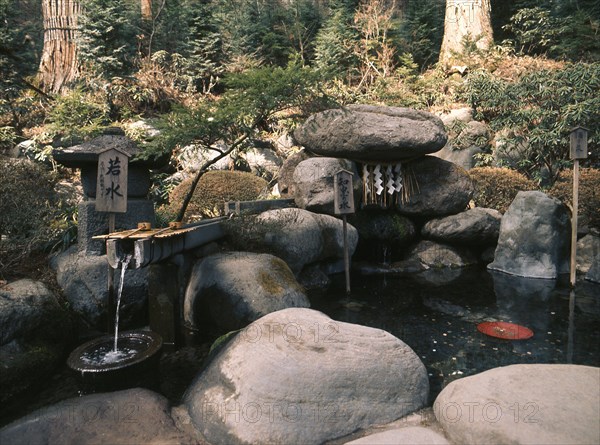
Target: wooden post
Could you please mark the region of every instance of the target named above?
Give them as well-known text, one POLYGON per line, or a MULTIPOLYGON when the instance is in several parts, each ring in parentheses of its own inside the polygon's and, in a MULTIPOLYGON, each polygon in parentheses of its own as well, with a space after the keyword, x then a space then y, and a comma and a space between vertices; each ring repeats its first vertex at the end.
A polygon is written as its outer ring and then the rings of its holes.
POLYGON ((587 159, 587 136, 588 130, 583 127, 577 127, 571 130, 570 139, 570 157, 574 160, 573 175, 573 194, 572 217, 571 251, 570 266, 570 283, 571 287, 575 287, 576 281, 576 267, 577 245, 578 206, 579 169, 579 159, 587 159))
POLYGON ((576 283, 576 267, 577 245, 578 208, 578 196, 579 174, 579 159, 574 159, 573 180, 573 195, 572 218, 571 250, 570 273, 570 284, 573 288, 576 283))
POLYGON ((574 288, 570 290, 569 306, 569 318, 567 348, 567 363, 569 364, 573 363, 574 336, 575 324, 574 320, 575 314, 575 303, 576 297, 574 288))
POLYGON ((350 280, 350 266, 348 246, 347 233, 347 218, 345 213, 343 216, 343 231, 344 253, 344 265, 345 271, 346 291, 347 295, 351 293, 350 280))
POLYGON ((343 221, 344 262, 346 283, 346 293, 350 294, 351 290, 350 285, 350 264, 348 248, 347 231, 347 220, 346 215, 349 213, 354 213, 353 178, 353 173, 342 169, 335 174, 334 179, 334 213, 337 215, 342 214, 343 221))
MULTIPOLYGON (((97 212, 108 212, 108 234, 112 233, 116 231, 116 213, 125 213, 127 210, 127 187, 129 154, 118 149, 112 148, 104 151, 99 154, 96 190, 96 197, 95 208, 97 212)), ((107 325, 108 333, 112 332, 114 328, 114 318, 116 311, 114 281, 114 271, 109 262, 108 267, 107 285, 108 289, 107 302, 107 325)))
MULTIPOLYGON (((109 333, 113 332, 114 328, 115 315, 116 309, 115 297, 114 282, 114 269, 108 263, 108 267, 107 276, 108 277, 107 284, 108 289, 107 302, 107 332, 109 333)), ((108 214, 108 230, 110 234, 116 231, 115 224, 116 214, 112 212, 108 214)))

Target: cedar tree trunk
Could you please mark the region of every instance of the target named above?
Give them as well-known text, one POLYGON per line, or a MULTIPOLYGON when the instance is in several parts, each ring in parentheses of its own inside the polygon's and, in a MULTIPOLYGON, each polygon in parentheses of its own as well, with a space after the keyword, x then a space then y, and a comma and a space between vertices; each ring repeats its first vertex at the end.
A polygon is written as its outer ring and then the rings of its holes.
POLYGON ((474 41, 479 49, 488 49, 493 43, 493 35, 491 23, 491 11, 490 0, 446 0, 446 9, 443 40, 440 53, 440 63, 445 67, 452 65, 455 57, 463 52, 463 38, 470 34, 470 39, 474 41))
POLYGON ((57 93, 65 86, 76 78, 78 73, 76 35, 78 18, 80 13, 80 4, 78 0, 42 0, 42 8, 44 23, 44 42, 43 51, 39 68, 39 77, 41 88, 44 92, 57 93))

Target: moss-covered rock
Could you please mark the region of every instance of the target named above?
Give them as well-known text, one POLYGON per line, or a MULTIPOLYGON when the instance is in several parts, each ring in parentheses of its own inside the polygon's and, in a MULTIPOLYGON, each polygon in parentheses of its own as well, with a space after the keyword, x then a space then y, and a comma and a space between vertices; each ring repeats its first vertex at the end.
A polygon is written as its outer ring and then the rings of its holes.
MULTIPOLYGON (((406 246, 411 243, 415 236, 416 231, 413 222, 408 218, 394 211, 375 209, 364 209, 349 217, 349 222, 358 230, 359 240, 357 251, 357 256, 378 261, 382 260, 383 250, 389 253, 386 256, 396 253, 401 248, 406 246)), ((390 258, 383 258, 384 261, 390 258)))
POLYGON ((271 312, 290 307, 309 307, 309 302, 302 288, 297 282, 293 274, 284 261, 272 255, 243 252, 231 252, 212 255, 203 259, 194 266, 185 294, 184 309, 185 324, 192 329, 211 329, 218 334, 243 328, 253 321, 271 312))

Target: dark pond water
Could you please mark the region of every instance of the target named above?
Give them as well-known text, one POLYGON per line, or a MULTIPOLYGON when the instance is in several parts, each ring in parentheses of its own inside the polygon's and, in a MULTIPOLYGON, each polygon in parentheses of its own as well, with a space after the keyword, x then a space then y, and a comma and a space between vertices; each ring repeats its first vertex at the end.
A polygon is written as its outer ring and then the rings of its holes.
POLYGON ((567 281, 528 279, 477 269, 467 270, 457 281, 451 284, 435 286, 415 279, 379 276, 363 277, 353 276, 352 291, 348 297, 345 292, 344 276, 337 276, 329 292, 311 297, 312 307, 327 314, 334 319, 384 329, 407 343, 419 356, 426 365, 430 380, 432 400, 446 384, 453 380, 496 367, 522 363, 569 363, 600 366, 600 285, 579 281, 574 293, 570 293, 567 281), (506 321, 525 326, 534 331, 534 336, 527 340, 512 341, 492 338, 477 331, 477 325, 484 321, 506 321))
MULTIPOLYGON (((333 285, 327 292, 310 295, 312 307, 329 315, 332 319, 384 329, 401 339, 415 351, 426 365, 431 385, 430 397, 432 401, 442 388, 450 381, 496 367, 519 363, 570 363, 600 366, 600 286, 587 282, 579 282, 572 297, 566 282, 550 280, 531 280, 500 274, 491 274, 484 270, 474 269, 466 272, 452 284, 435 286, 412 278, 368 277, 352 275, 352 295, 346 296, 343 274, 334 277, 333 285), (521 324, 534 331, 532 339, 518 341, 499 340, 477 332, 477 323, 489 320, 507 321, 521 324)), ((178 404, 184 391, 201 368, 211 343, 206 341, 163 353, 156 382, 150 388, 164 395, 174 404, 178 404)), ((80 384, 73 372, 64 365, 50 378, 17 400, 0 407, 0 427, 34 410, 80 394, 80 384)))

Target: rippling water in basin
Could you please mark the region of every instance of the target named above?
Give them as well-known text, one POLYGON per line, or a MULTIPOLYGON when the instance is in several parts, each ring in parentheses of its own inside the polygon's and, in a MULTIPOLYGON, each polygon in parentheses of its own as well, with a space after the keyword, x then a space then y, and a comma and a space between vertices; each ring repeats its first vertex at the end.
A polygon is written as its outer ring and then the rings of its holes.
POLYGON ((100 365, 113 364, 125 361, 134 357, 141 352, 148 348, 148 343, 134 338, 120 338, 118 348, 115 352, 113 342, 107 342, 99 345, 96 349, 84 353, 81 357, 82 362, 89 365, 100 365))

